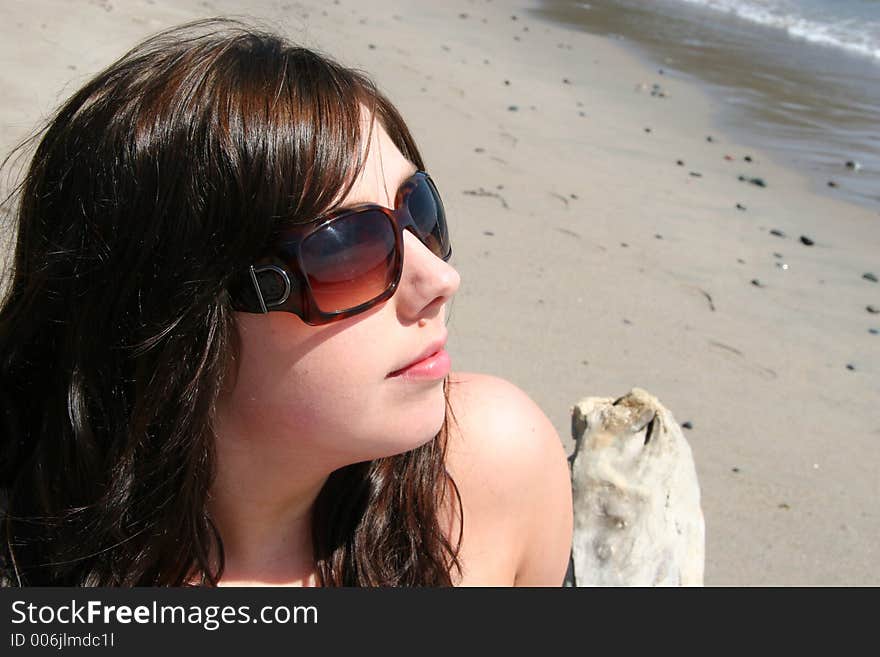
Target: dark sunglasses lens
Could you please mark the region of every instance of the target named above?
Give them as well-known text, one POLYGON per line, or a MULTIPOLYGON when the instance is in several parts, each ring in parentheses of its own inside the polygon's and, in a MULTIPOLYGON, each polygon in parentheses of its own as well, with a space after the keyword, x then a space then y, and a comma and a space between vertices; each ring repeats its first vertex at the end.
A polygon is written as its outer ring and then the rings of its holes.
POLYGON ((377 211, 368 211, 339 218, 307 237, 301 244, 302 265, 315 301, 322 312, 329 313, 347 310, 374 299, 383 293, 393 283, 395 264, 395 230, 388 217, 377 211))
POLYGON ((407 210, 420 233, 419 237, 432 252, 439 257, 445 260, 450 250, 450 244, 444 209, 440 197, 432 183, 427 178, 421 178, 419 182, 406 198, 407 210))

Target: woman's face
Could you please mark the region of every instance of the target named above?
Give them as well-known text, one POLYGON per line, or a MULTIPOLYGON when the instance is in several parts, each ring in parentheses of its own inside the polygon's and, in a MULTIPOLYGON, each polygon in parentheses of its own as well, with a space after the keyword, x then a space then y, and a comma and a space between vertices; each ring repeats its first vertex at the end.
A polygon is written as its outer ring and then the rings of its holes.
MULTIPOLYGON (((236 313, 240 342, 237 378, 233 388, 224 393, 218 403, 214 426, 218 439, 242 442, 274 459, 307 455, 310 463, 332 469, 409 450, 431 439, 441 428, 445 412, 442 379, 421 382, 387 375, 413 361, 431 343, 446 336, 445 317, 447 304, 460 285, 458 271, 437 257, 408 230, 404 232, 404 266, 399 286, 392 298, 360 315, 323 326, 310 326, 291 313, 273 312, 266 314, 236 313)), ((397 187, 417 170, 401 153, 379 123, 375 122, 363 172, 341 205, 367 202, 393 208, 397 187)))

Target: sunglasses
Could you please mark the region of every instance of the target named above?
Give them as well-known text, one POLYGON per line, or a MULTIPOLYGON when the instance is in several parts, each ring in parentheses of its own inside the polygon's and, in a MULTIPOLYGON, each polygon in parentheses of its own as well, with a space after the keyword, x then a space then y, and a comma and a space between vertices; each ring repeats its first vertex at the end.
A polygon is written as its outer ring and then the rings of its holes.
POLYGON ((296 224, 285 229, 268 254, 253 265, 230 291, 234 309, 254 313, 277 311, 292 312, 309 325, 322 325, 362 313, 391 297, 399 284, 403 268, 404 230, 408 229, 435 255, 445 261, 451 259, 452 252, 443 204, 435 185, 427 173, 419 171, 403 183, 397 192, 393 210, 375 204, 364 204, 332 212, 306 224, 296 224))

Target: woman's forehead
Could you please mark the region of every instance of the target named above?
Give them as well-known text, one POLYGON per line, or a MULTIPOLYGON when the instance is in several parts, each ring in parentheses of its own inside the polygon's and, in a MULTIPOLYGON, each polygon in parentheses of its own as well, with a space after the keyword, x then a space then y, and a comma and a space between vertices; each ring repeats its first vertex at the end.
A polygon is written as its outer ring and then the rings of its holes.
POLYGON ((417 170, 414 164, 407 160, 396 146, 380 122, 365 115, 364 134, 370 134, 364 165, 353 186, 340 205, 347 206, 363 203, 376 203, 386 207, 393 207, 396 193, 399 186, 417 170), (372 121, 372 130, 370 133, 370 121, 372 121))

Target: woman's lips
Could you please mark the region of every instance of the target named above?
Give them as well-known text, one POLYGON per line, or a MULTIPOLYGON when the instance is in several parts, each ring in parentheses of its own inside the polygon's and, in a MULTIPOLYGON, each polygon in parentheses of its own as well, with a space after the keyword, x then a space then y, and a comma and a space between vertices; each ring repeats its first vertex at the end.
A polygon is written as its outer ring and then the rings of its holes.
POLYGON ((426 358, 394 372, 388 375, 388 378, 396 378, 404 380, 421 381, 443 379, 449 372, 451 368, 451 360, 446 350, 442 348, 426 358))

